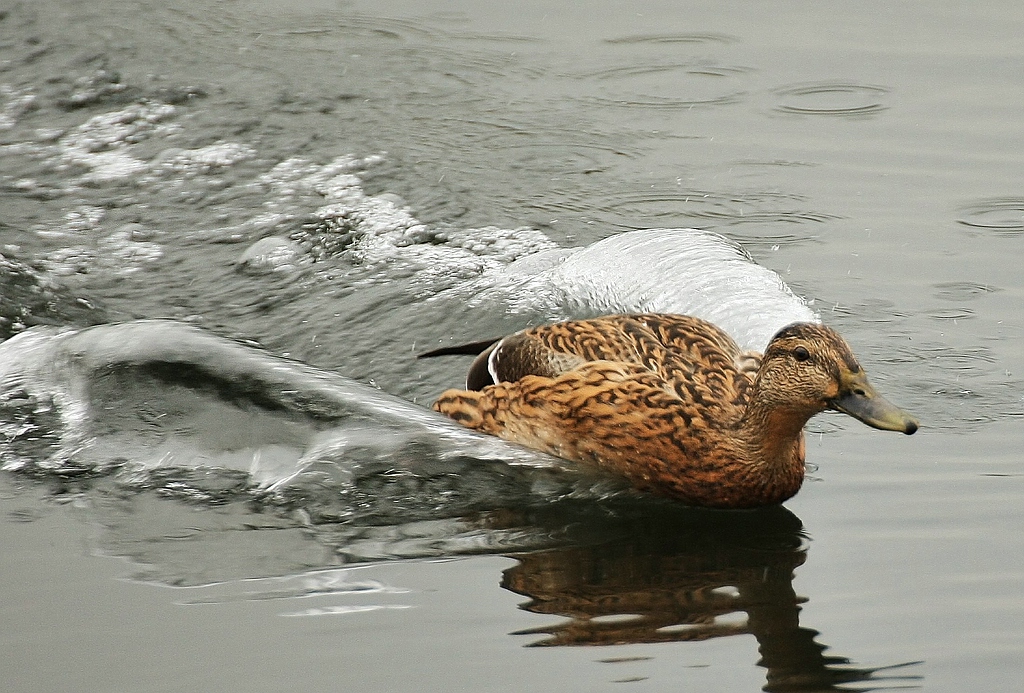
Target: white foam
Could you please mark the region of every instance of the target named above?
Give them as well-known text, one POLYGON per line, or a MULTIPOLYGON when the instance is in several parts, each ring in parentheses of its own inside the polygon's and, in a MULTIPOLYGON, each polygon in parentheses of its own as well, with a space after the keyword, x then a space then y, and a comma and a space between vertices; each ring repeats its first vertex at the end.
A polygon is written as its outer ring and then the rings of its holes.
POLYGON ((29 91, 20 89, 5 84, 0 86, 0 131, 13 129, 22 115, 34 107, 37 97, 29 91))
POLYGON ((804 300, 794 295, 778 274, 755 263, 739 246, 718 234, 695 229, 651 229, 633 231, 610 237, 583 248, 552 250, 525 258, 456 289, 467 301, 483 306, 499 301, 515 312, 540 312, 551 320, 586 317, 623 312, 666 312, 691 315, 710 321, 725 330, 744 348, 762 352, 770 339, 780 328, 797 321, 819 321, 804 300))

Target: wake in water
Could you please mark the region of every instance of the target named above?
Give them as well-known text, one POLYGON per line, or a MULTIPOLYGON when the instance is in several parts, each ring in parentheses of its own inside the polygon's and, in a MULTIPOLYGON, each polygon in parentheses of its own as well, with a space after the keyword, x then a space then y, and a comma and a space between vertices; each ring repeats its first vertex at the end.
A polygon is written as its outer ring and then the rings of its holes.
MULTIPOLYGON (((53 476, 98 475, 200 501, 223 498, 223 488, 283 507, 299 502, 309 517, 395 522, 462 515, 467 511, 565 498, 629 494, 615 482, 570 470, 557 460, 469 431, 408 401, 371 387, 178 322, 158 320, 80 327, 106 321, 105 313, 58 286, 50 277, 66 277, 72 287, 156 271, 162 258, 200 248, 235 251, 235 266, 245 277, 315 276, 319 285, 355 292, 369 290, 403 315, 435 316, 457 306, 460 311, 553 320, 615 312, 661 311, 693 314, 719 324, 746 348, 761 349, 780 326, 816 317, 775 273, 756 264, 739 247, 717 234, 690 229, 640 230, 613 236, 581 248, 561 248, 538 229, 433 227, 420 221, 397 195, 364 191, 363 176, 386 159, 385 155, 341 156, 323 165, 299 158, 267 162, 250 143, 225 141, 190 147, 183 137, 186 108, 153 100, 94 115, 71 127, 43 131, 20 126, 29 110, 8 108, 6 129, 15 141, 4 153, 22 163, 21 178, 3 181, 9 192, 68 203, 62 217, 21 230, 37 246, 35 264, 0 262, 0 272, 16 292, 6 291, 0 314, 1 337, 15 335, 0 346, 0 447, 3 469, 53 476), (164 210, 194 199, 224 210, 230 225, 168 233, 159 214, 127 224, 108 200, 124 191, 146 196, 164 210), (399 285, 413 304, 392 306, 383 285, 399 285)), ((29 103, 37 97, 27 91, 9 103, 29 103)), ((436 333, 407 335, 421 345, 436 333)))
MULTIPOLYGON (((378 464, 395 465, 397 459, 489 459, 551 467, 551 460, 490 437, 476 435, 420 407, 369 387, 173 321, 141 321, 75 330, 43 327, 29 330, 0 345, 0 385, 8 414, 22 412, 7 422, 6 469, 94 470, 125 467, 134 471, 164 467, 206 467, 245 471, 258 488, 281 488, 329 458, 339 484, 370 458, 378 464), (42 430, 35 421, 46 417, 57 430, 42 430), (45 454, 32 441, 52 441, 45 454)), ((717 320, 743 344, 756 347, 783 324, 814 317, 775 274, 756 265, 719 236, 691 230, 658 230, 625 234, 550 258, 537 258, 540 271, 530 272, 522 261, 481 276, 459 291, 480 295, 481 282, 490 281, 489 300, 520 304, 528 299, 553 311, 573 315, 652 310, 692 313, 717 320), (640 266, 647 266, 646 281, 633 280, 640 266)))

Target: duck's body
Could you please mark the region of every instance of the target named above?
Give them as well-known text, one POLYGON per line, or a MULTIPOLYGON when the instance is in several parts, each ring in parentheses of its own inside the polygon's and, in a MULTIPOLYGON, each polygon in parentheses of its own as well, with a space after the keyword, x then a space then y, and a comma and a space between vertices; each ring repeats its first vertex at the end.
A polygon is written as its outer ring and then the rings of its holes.
POLYGON ((804 477, 803 426, 811 416, 827 408, 838 408, 876 427, 914 433, 917 423, 874 393, 846 343, 833 330, 814 323, 796 323, 774 336, 764 355, 742 351, 724 331, 701 319, 669 314, 616 315, 536 327, 493 342, 439 350, 429 355, 482 352, 471 367, 466 390, 447 390, 433 408, 465 425, 569 460, 594 464, 627 478, 634 486, 701 506, 739 508, 778 504, 798 492, 804 477))

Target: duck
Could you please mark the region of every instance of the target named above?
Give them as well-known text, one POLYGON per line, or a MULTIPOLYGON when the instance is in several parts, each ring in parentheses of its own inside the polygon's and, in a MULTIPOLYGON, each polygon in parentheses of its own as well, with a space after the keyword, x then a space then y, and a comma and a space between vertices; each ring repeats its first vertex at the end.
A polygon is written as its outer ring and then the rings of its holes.
POLYGON ((475 355, 464 388, 443 391, 431 408, 462 425, 582 465, 592 465, 623 478, 636 489, 704 508, 745 509, 780 504, 798 493, 805 476, 804 426, 811 417, 827 409, 840 411, 874 428, 912 434, 919 428, 918 420, 878 395, 846 341, 834 329, 816 322, 797 322, 782 328, 772 337, 763 353, 742 350, 724 330, 700 318, 672 313, 619 314, 535 326, 504 337, 436 349, 420 356, 475 355))

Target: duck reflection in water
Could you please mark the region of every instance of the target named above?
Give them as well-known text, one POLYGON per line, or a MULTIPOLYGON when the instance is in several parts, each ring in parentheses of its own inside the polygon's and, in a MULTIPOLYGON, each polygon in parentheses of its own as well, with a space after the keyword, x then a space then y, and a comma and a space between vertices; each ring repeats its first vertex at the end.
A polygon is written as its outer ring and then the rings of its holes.
POLYGON ((854 667, 846 657, 826 654, 828 647, 816 641, 819 632, 799 625, 800 604, 806 600, 795 594, 792 582, 795 569, 806 561, 807 549, 800 519, 780 506, 742 513, 686 509, 664 505, 654 512, 648 503, 642 512, 636 509, 586 523, 585 536, 577 537, 572 546, 513 555, 520 563, 504 572, 502 586, 530 599, 520 607, 533 613, 564 617, 570 620, 517 632, 521 635, 544 635, 530 646, 603 645, 703 640, 747 633, 757 638, 761 666, 767 669, 765 691, 869 690, 914 687, 921 677, 903 671, 917 661, 872 668, 854 667))

